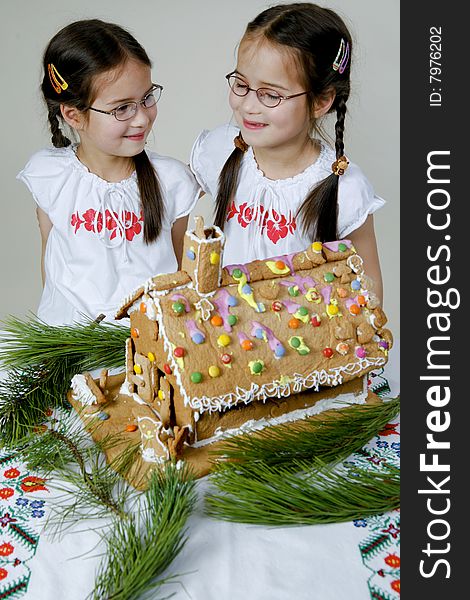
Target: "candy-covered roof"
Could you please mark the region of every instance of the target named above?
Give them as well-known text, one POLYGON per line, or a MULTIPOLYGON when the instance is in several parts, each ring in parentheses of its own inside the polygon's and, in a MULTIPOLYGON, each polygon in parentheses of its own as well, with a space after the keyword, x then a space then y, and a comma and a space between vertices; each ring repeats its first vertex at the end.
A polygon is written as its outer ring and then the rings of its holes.
MULTIPOLYGON (((122 317, 145 306, 147 317, 158 322, 159 335, 163 340, 164 356, 156 358, 159 368, 173 375, 186 404, 198 412, 223 410, 238 404, 275 397, 279 398, 323 385, 332 386, 357 377, 385 363, 392 340, 390 332, 382 329, 386 319, 371 291, 367 289, 367 280, 362 271, 362 261, 347 239, 323 244, 316 242, 303 252, 218 269, 219 285, 209 293, 201 294, 193 278, 185 272, 155 277, 128 299, 118 314, 122 317)), ((213 261, 214 249, 207 253, 207 260, 213 261)))

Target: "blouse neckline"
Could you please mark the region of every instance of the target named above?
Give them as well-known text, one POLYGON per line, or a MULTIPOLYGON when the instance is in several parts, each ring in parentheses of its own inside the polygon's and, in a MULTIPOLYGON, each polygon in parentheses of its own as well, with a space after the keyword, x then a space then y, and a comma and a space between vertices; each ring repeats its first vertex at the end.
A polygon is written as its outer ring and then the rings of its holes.
POLYGON ((321 140, 317 140, 320 145, 320 152, 314 162, 309 165, 301 172, 291 177, 280 179, 271 179, 265 176, 258 165, 251 145, 248 149, 246 154, 248 166, 257 179, 267 185, 281 187, 285 185, 289 186, 295 184, 300 183, 306 180, 310 180, 312 173, 322 168, 327 169, 328 171, 328 166, 331 161, 331 155, 329 158, 328 156, 330 148, 321 140))
POLYGON ((113 187, 126 187, 133 184, 137 180, 137 175, 135 169, 128 177, 116 182, 109 182, 98 175, 90 171, 87 166, 80 161, 76 153, 79 144, 72 144, 65 149, 69 154, 73 166, 78 170, 82 172, 102 186, 113 187))

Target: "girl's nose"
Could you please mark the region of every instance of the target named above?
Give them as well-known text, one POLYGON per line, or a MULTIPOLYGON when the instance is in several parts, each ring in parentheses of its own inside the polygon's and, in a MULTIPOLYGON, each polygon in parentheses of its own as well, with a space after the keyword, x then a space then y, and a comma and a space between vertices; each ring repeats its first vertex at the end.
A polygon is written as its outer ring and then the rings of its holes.
POLYGON ((147 125, 155 119, 157 113, 157 109, 156 105, 150 108, 146 108, 141 104, 137 104, 137 108, 136 112, 133 117, 129 121, 129 125, 136 127, 147 127, 147 125))
POLYGON ((261 112, 262 105, 259 100, 255 91, 250 90, 247 95, 240 98, 242 102, 242 106, 244 110, 250 113, 257 113, 261 112))

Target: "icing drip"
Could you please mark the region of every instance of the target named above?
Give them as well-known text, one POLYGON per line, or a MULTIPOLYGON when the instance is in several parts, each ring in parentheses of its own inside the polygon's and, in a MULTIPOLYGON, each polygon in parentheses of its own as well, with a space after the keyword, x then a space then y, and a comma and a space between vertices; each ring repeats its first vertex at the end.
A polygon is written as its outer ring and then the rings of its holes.
POLYGON ((205 335, 197 326, 195 321, 191 319, 186 321, 186 327, 188 331, 193 342, 197 344, 201 344, 206 340, 205 335))
POLYGON ((88 386, 86 380, 85 376, 81 374, 77 374, 72 378, 71 382, 72 390, 73 390, 72 394, 74 399, 81 402, 82 406, 87 406, 96 405, 97 401, 96 397, 88 386))
POLYGON ((285 355, 286 351, 280 340, 276 337, 271 329, 255 321, 252 321, 252 326, 251 335, 259 339, 264 339, 268 344, 276 359, 282 358, 285 355))
POLYGON ((230 295, 226 289, 220 289, 217 294, 214 300, 214 303, 217 308, 218 312, 222 318, 224 322, 223 326, 226 332, 232 332, 232 328, 228 321, 229 314, 229 308, 236 305, 238 302, 235 297, 230 295))
POLYGON ((326 286, 321 289, 321 294, 323 298, 323 300, 325 304, 326 305, 330 304, 331 294, 332 291, 331 286, 326 286))
POLYGON ((339 252, 339 245, 341 244, 345 245, 348 249, 351 249, 352 245, 352 241, 345 239, 347 240, 338 240, 330 242, 323 243, 323 246, 329 250, 333 252, 339 252))
POLYGON ((288 312, 288 313, 293 314, 297 312, 301 306, 301 305, 293 301, 287 299, 282 301, 282 303, 286 308, 288 312))

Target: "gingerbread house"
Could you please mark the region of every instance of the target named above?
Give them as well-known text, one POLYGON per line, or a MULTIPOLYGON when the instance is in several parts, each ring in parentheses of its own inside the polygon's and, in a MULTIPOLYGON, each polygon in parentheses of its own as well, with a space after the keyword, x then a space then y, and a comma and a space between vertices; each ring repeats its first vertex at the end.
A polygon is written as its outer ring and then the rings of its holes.
POLYGON ((385 364, 393 341, 390 331, 384 328, 386 318, 371 290, 360 259, 349 240, 311 244, 305 251, 222 268, 224 233, 217 227, 204 228, 202 218, 196 218, 196 229, 186 232, 181 270, 175 273, 155 276, 124 301, 115 318, 130 317, 131 333, 126 349, 126 376, 120 392, 134 399, 133 412, 142 436, 142 455, 144 460, 155 462, 183 454, 185 448, 206 445, 227 435, 256 430, 273 424, 301 419, 346 402, 363 402, 366 394, 365 374, 385 364))

